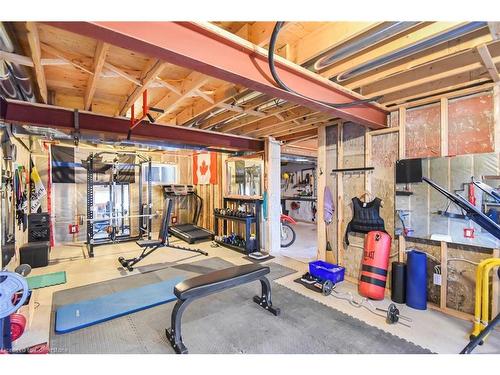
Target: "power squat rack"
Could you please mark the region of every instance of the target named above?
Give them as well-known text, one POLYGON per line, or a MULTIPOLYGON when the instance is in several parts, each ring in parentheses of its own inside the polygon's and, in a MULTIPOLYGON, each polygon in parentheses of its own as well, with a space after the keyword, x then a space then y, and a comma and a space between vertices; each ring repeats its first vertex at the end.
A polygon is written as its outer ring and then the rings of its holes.
POLYGON ((86 245, 89 257, 94 257, 94 247, 107 244, 131 241, 136 241, 142 239, 151 239, 152 219, 153 215, 152 210, 152 165, 151 158, 132 152, 122 152, 102 151, 104 152, 91 153, 86 160, 87 180, 87 238, 86 245), (132 164, 135 175, 135 168, 139 167, 138 208, 139 215, 133 215, 138 218, 138 235, 132 236, 131 227, 128 235, 117 235, 116 224, 119 218, 132 217, 129 212, 124 216, 117 217, 115 207, 116 203, 114 194, 110 193, 110 217, 106 221, 109 221, 111 230, 108 238, 94 238, 94 227, 97 223, 105 221, 104 220, 94 218, 94 186, 103 184, 96 181, 96 174, 103 172, 96 167, 108 166, 111 170, 109 183, 111 191, 122 182, 117 181, 117 171, 119 166, 125 164, 117 162, 118 156, 128 155, 133 156, 139 159, 139 163, 126 163, 129 168, 132 164), (146 165, 146 186, 147 190, 145 203, 143 196, 143 165, 146 165), (116 157, 112 163, 102 161, 102 155, 115 155, 116 157))

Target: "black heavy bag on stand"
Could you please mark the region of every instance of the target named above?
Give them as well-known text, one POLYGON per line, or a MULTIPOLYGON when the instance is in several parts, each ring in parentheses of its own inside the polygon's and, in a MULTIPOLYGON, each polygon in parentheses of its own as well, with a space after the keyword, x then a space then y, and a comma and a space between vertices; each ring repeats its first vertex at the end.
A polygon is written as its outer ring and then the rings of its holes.
POLYGON ((391 299, 393 302, 402 304, 406 303, 406 264, 402 262, 392 262, 391 290, 391 299))

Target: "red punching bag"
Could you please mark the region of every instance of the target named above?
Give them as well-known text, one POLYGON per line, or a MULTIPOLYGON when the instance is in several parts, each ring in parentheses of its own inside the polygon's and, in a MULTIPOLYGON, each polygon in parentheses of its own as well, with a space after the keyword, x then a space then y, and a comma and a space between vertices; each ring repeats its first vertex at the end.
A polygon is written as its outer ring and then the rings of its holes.
POLYGON ((366 236, 365 240, 363 257, 360 280, 358 287, 359 294, 366 297, 377 300, 384 300, 385 289, 391 244, 391 237, 387 233, 379 231, 371 231, 366 236))

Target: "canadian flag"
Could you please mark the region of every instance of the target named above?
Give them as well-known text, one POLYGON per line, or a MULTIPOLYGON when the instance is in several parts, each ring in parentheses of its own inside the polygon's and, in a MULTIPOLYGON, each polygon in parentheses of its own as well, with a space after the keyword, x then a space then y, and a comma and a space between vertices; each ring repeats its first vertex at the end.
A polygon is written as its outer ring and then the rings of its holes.
POLYGON ((199 184, 203 185, 210 184, 217 184, 217 153, 201 153, 199 154, 193 154, 193 184, 199 184))

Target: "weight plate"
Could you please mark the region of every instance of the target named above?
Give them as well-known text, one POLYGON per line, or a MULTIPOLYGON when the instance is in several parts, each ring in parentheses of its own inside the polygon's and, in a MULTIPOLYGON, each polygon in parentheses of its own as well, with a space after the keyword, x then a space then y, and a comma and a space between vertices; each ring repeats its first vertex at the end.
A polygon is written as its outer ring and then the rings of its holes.
POLYGON ((325 297, 326 296, 330 295, 333 289, 333 285, 334 285, 332 281, 328 280, 325 280, 322 287, 322 293, 325 297))
POLYGON ((26 276, 30 273, 32 269, 30 265, 28 264, 21 264, 15 268, 14 272, 21 275, 22 276, 26 276))
POLYGON ((25 302, 28 296, 29 290, 27 282, 24 277, 12 272, 0 272, 0 319, 9 316, 18 310, 25 302), (14 303, 12 302, 15 295, 20 292, 22 292, 21 297, 14 303))
POLYGON ((11 314, 10 317, 11 339, 13 341, 14 341, 21 337, 24 332, 26 324, 26 318, 21 314, 11 314))
POLYGON ((399 310, 396 306, 395 304, 391 303, 388 308, 387 313, 387 322, 390 324, 394 324, 398 322, 399 320, 399 310))

